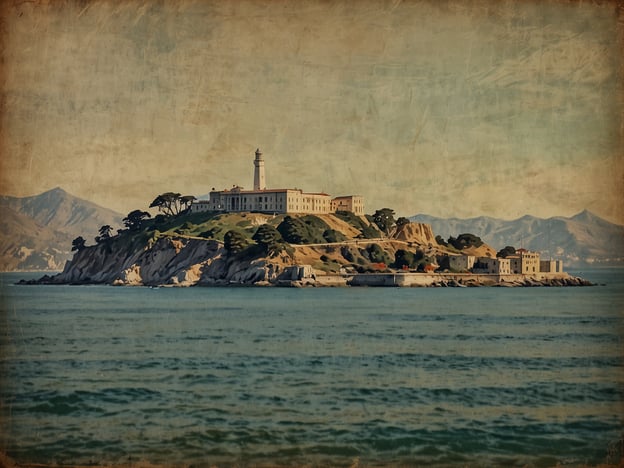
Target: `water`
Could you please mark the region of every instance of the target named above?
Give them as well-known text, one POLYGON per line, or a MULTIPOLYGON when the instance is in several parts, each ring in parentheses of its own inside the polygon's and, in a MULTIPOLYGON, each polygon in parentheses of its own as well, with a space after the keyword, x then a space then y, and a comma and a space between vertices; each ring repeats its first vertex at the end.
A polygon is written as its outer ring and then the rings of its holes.
POLYGON ((155 464, 250 465, 270 463, 345 466, 409 465, 514 466, 619 462, 622 450, 624 403, 623 341, 624 269, 584 271, 584 277, 607 285, 586 288, 350 289, 206 288, 160 289, 95 286, 14 286, 10 283, 26 274, 2 274, 0 423, 0 450, 23 463, 92 464, 145 460, 155 464))

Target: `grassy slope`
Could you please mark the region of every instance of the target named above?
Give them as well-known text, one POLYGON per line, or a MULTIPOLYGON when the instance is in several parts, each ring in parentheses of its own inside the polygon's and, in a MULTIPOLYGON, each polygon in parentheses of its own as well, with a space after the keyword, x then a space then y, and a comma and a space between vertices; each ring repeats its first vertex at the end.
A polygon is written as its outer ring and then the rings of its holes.
MULTIPOLYGON (((318 270, 330 273, 337 273, 341 267, 348 267, 361 271, 377 271, 380 263, 389 264, 393 262, 395 253, 399 248, 415 252, 417 248, 425 247, 390 239, 380 240, 381 234, 367 218, 356 216, 351 213, 342 212, 337 214, 313 215, 289 215, 299 218, 309 226, 310 230, 315 232, 315 239, 328 227, 342 233, 347 240, 341 244, 325 245, 293 245, 287 249, 294 264, 309 264, 318 270)), ((259 226, 266 223, 276 228, 287 215, 271 215, 259 213, 223 213, 203 212, 184 214, 159 221, 151 219, 145 221, 140 231, 127 231, 109 241, 112 249, 127 251, 145 247, 150 241, 163 236, 180 236, 218 240, 222 242, 226 233, 232 229, 244 235, 253 245, 252 237, 259 226)), ((450 250, 437 246, 427 253, 432 256, 450 250)))

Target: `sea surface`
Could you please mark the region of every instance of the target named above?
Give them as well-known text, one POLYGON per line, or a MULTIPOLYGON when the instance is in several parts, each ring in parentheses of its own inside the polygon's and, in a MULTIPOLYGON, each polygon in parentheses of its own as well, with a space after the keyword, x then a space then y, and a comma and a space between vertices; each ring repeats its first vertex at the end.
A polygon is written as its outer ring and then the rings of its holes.
POLYGON ((546 288, 351 288, 329 289, 246 288, 160 288, 93 286, 13 286, 15 280, 42 275, 0 274, 0 449, 19 462, 71 464, 124 463, 142 460, 164 465, 243 466, 269 464, 326 466, 542 466, 617 463, 622 455, 624 424, 624 269, 599 269, 575 272, 602 285, 590 287, 546 288))

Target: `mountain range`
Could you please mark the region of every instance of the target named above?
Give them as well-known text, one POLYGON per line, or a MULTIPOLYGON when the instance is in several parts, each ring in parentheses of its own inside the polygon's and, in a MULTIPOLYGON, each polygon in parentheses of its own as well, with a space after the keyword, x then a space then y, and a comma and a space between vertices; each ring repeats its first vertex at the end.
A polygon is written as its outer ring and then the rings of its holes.
POLYGON ((430 224, 435 234, 445 239, 451 236, 457 237, 460 233, 471 233, 479 236, 484 242, 498 250, 508 245, 540 252, 543 257, 563 260, 566 266, 578 267, 592 265, 614 265, 624 263, 624 226, 611 223, 586 210, 571 217, 553 217, 545 219, 527 215, 514 220, 503 220, 484 216, 468 219, 448 218, 440 218, 424 214, 413 215, 409 220, 430 224))
POLYGON ((62 269, 66 260, 72 257, 71 247, 72 239, 82 235, 89 244, 98 233, 99 227, 109 224, 115 229, 121 226, 122 215, 88 201, 76 197, 57 187, 38 195, 27 197, 0 196, 0 271, 25 270, 55 270, 62 269))
MULTIPOLYGON (((100 227, 107 224, 115 229, 121 227, 123 215, 86 200, 73 196, 59 187, 38 195, 27 197, 0 196, 0 271, 27 270, 55 270, 62 269, 66 260, 72 258, 71 241, 81 235, 91 244, 100 227)), ((430 224, 434 233, 445 239, 464 233, 472 233, 497 250, 509 245, 541 252, 542 256, 562 259, 566 266, 611 265, 624 263, 624 226, 611 223, 588 211, 584 211, 572 217, 555 217, 544 219, 527 215, 515 220, 503 220, 484 216, 468 219, 442 218, 421 214, 410 217, 412 221, 430 224)))

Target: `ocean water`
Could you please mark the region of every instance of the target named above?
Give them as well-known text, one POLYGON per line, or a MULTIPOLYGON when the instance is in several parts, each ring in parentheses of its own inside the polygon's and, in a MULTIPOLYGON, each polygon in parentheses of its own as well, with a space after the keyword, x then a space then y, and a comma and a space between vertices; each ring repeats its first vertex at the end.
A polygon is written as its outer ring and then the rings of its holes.
POLYGON ((118 463, 142 460, 164 465, 245 466, 269 464, 326 466, 542 466, 616 463, 622 455, 624 424, 624 269, 582 271, 583 276, 604 285, 578 288, 484 288, 446 289, 353 288, 333 289, 234 288, 126 288, 103 286, 17 286, 10 283, 29 274, 1 274, 0 359, 0 449, 20 462, 71 464, 118 463))

